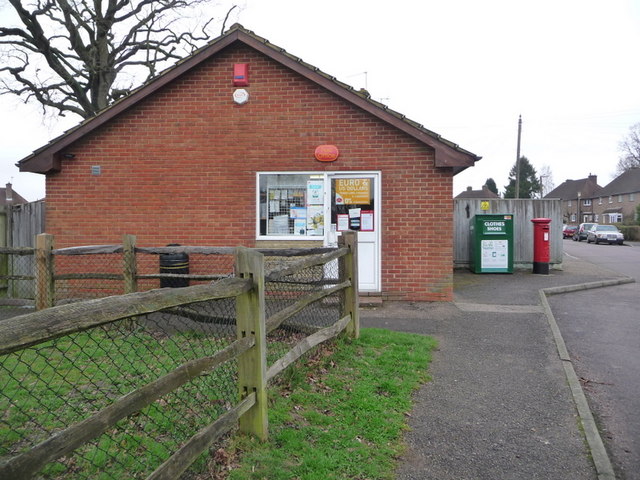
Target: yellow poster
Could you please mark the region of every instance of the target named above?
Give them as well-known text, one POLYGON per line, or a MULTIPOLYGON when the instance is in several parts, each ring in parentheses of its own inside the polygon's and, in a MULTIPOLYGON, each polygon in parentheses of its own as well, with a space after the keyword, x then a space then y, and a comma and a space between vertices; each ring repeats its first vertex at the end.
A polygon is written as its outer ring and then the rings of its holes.
POLYGON ((335 189, 336 195, 336 205, 351 205, 355 204, 370 205, 371 178, 347 178, 345 179, 336 179, 335 189))

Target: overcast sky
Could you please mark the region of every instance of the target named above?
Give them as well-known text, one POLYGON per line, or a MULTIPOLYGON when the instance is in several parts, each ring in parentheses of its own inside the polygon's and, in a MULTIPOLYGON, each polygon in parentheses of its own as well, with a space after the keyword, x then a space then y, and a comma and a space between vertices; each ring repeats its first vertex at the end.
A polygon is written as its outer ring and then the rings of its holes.
MULTIPOLYGON (((320 69, 357 88, 366 87, 374 98, 484 159, 454 178, 455 195, 470 186, 478 190, 490 176, 502 192, 516 157, 518 115, 523 115, 521 152, 537 170, 549 165, 556 186, 568 179, 578 179, 594 173, 602 187, 613 179, 619 154, 618 144, 628 133, 630 126, 640 122, 640 0, 401 0, 389 1, 367 0, 241 0, 243 8, 236 18, 243 26, 320 69)), ((44 179, 41 175, 19 173, 14 163, 77 122, 76 118, 42 124, 37 106, 25 106, 6 98, 0 98, 0 186, 11 180, 16 190, 30 201, 44 196, 44 179)), ((0 12, 0 20, 5 24, 7 17, 0 12)))

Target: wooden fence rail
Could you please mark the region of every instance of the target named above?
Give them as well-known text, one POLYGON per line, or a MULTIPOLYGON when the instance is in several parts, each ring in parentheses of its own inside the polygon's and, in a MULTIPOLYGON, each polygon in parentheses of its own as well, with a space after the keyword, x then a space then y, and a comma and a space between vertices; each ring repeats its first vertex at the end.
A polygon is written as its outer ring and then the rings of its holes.
MULTIPOLYGON (((77 332, 89 332, 100 326, 122 322, 161 311, 184 308, 191 304, 235 298, 236 340, 214 354, 189 360, 157 378, 114 400, 105 408, 57 432, 23 452, 0 460, 0 478, 32 479, 49 463, 69 455, 86 443, 102 435, 125 417, 135 414, 159 399, 203 374, 210 372, 232 359, 237 359, 237 376, 238 402, 212 422, 198 431, 150 475, 148 479, 176 479, 215 441, 238 424, 240 432, 266 439, 268 435, 267 408, 267 383, 313 347, 345 331, 356 338, 359 333, 357 286, 357 258, 355 233, 347 232, 342 238, 338 249, 318 249, 311 255, 292 262, 267 274, 264 270, 264 255, 257 250, 240 247, 233 249, 216 249, 217 254, 227 255, 232 251, 235 257, 235 275, 212 284, 173 289, 169 288, 132 293, 47 308, 0 322, 0 355, 7 355, 77 332), (329 327, 317 329, 271 365, 267 365, 267 334, 310 305, 343 290, 340 318, 329 327), (323 266, 336 261, 340 262, 341 278, 336 278, 331 286, 319 282, 317 288, 269 318, 265 318, 265 281, 279 281, 311 267, 323 266)), ((53 239, 47 235, 38 238, 37 257, 42 264, 51 264, 53 239)), ((121 251, 118 246, 66 249, 63 255, 91 254, 97 251, 123 252, 132 247, 125 242, 121 251)), ((44 292, 42 299, 51 300, 53 274, 38 278, 38 285, 44 292)), ((302 251, 270 251, 269 255, 302 256, 302 251)), ((198 246, 199 253, 208 250, 198 246)), ((128 276, 135 279, 134 271, 128 276)))

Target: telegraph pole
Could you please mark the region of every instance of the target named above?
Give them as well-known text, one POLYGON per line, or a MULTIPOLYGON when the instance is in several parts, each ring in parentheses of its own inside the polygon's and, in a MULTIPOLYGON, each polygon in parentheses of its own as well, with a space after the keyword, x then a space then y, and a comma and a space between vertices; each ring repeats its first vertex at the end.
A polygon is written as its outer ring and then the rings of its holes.
POLYGON ((521 139, 522 119, 520 114, 518 124, 517 148, 516 170, 516 174, 515 197, 516 199, 520 198, 520 147, 521 139))

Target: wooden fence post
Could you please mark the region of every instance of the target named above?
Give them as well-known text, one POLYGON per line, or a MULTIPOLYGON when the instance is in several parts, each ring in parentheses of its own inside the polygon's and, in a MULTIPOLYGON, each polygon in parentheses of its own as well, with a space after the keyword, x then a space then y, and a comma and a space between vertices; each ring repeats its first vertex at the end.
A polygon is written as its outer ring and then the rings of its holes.
POLYGON ((53 248, 54 237, 49 234, 40 234, 36 236, 36 246, 35 255, 36 259, 35 266, 36 299, 35 303, 36 311, 54 306, 54 264, 52 252, 53 248))
POLYGON ((345 290, 344 300, 345 302, 343 315, 351 315, 351 320, 346 328, 347 334, 353 338, 359 338, 360 333, 359 310, 358 277, 357 232, 352 231, 342 232, 342 234, 339 238, 339 245, 349 249, 349 253, 343 257, 343 269, 345 276, 345 280, 351 280, 351 286, 345 290))
POLYGON ((124 288, 124 292, 125 294, 137 292, 137 268, 135 248, 136 244, 136 235, 125 234, 123 237, 123 266, 124 288))
POLYGON ((253 391, 256 395, 256 404, 239 418, 239 432, 255 435, 262 440, 266 440, 268 435, 266 358, 266 339, 264 285, 264 256, 255 250, 242 247, 237 247, 236 252, 235 268, 236 275, 242 278, 252 278, 254 287, 251 291, 238 297, 236 302, 237 336, 238 340, 249 335, 255 335, 255 346, 238 357, 238 386, 241 400, 253 391))

